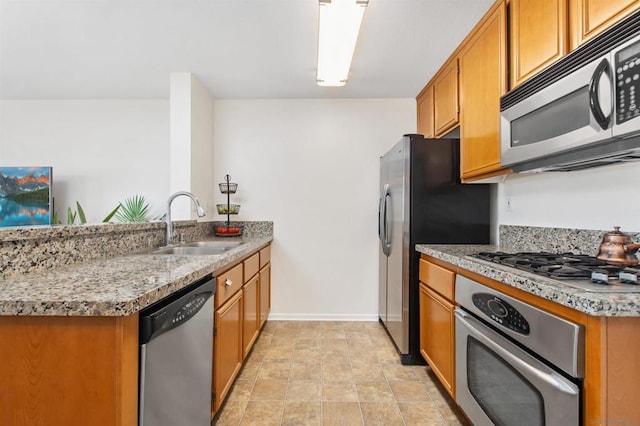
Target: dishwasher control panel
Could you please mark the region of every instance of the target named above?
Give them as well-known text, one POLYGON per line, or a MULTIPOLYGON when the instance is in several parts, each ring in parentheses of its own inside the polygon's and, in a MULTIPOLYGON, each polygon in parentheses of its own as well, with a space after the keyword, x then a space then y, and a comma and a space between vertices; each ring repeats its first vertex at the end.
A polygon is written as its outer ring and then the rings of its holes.
POLYGON ((209 294, 199 294, 193 296, 191 300, 184 304, 173 316, 171 320, 171 324, 175 325, 187 320, 197 313, 204 304, 209 298, 209 294))
POLYGON ((215 278, 210 277, 198 281, 177 291, 169 296, 147 307, 140 311, 139 338, 140 343, 143 344, 158 336, 171 330, 185 323, 192 318, 203 308, 206 303, 213 303, 211 300, 215 292, 215 278))

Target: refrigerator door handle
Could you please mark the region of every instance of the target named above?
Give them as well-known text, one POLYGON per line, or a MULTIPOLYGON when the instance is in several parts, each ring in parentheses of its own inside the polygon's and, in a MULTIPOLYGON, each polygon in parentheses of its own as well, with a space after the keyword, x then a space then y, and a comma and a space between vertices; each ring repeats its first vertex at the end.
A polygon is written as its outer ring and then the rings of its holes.
POLYGON ((382 196, 379 200, 378 219, 378 236, 381 242, 382 242, 383 239, 382 234, 382 230, 384 225, 382 223, 382 217, 383 200, 382 196))
POLYGON ((389 256, 391 247, 390 241, 388 221, 388 199, 390 196, 389 188, 389 184, 385 184, 383 190, 381 202, 382 206, 381 219, 380 223, 381 225, 381 241, 383 253, 387 256, 389 256))
POLYGON ((386 255, 385 247, 386 237, 385 221, 386 211, 386 194, 388 190, 388 184, 384 184, 383 188, 379 202, 378 227, 378 233, 383 253, 386 255))

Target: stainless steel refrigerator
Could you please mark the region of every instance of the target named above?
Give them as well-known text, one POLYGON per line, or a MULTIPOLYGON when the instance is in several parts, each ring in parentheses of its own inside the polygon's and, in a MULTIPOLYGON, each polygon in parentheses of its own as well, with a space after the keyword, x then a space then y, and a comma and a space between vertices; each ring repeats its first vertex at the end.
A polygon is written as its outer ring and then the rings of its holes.
POLYGON ((490 239, 490 203, 489 184, 461 184, 459 177, 459 139, 426 139, 420 135, 405 135, 388 153, 381 157, 379 217, 378 233, 380 242, 379 267, 379 317, 398 350, 402 364, 425 364, 419 352, 419 280, 418 276, 419 254, 415 250, 415 244, 461 244, 465 243, 488 244, 490 239))

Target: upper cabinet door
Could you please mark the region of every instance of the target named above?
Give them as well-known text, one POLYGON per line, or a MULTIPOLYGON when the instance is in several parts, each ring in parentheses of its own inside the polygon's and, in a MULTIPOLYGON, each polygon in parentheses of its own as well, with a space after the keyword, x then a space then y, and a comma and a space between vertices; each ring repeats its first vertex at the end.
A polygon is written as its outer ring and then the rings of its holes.
POLYGON ((596 35, 608 28, 612 25, 640 8, 640 1, 636 0, 569 0, 570 4, 570 44, 571 50, 576 48, 596 35))
POLYGON ((424 135, 425 138, 435 138, 434 125, 434 92, 433 85, 428 85, 417 98, 417 121, 418 119, 417 127, 418 133, 424 135))
POLYGON ((506 5, 501 1, 488 14, 465 44, 460 53, 460 69, 461 143, 461 179, 465 182, 507 173, 510 171, 501 167, 500 160, 500 98, 506 91, 507 84, 506 23, 506 5))
MULTIPOLYGON (((511 46, 511 87, 513 88, 562 57, 567 53, 567 0, 511 0, 510 6, 511 14, 510 40, 511 46)), ((607 2, 612 0, 601 0, 607 2)))
POLYGON ((457 57, 444 66, 433 81, 434 97, 434 109, 435 137, 441 137, 458 125, 459 121, 458 86, 458 64, 457 57))

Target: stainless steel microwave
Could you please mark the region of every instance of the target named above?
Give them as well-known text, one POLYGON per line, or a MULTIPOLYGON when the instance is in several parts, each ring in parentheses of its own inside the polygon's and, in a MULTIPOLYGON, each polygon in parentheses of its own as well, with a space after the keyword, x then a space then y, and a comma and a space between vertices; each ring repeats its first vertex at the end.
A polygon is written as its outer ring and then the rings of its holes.
POLYGON ((640 160, 640 34, 636 33, 621 44, 615 33, 604 39, 596 39, 584 49, 572 53, 565 62, 561 61, 532 80, 501 99, 501 163, 515 171, 575 170, 618 162, 640 160), (603 43, 616 44, 613 48, 603 49, 603 43))

